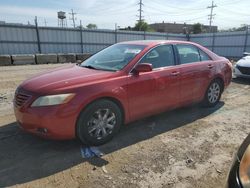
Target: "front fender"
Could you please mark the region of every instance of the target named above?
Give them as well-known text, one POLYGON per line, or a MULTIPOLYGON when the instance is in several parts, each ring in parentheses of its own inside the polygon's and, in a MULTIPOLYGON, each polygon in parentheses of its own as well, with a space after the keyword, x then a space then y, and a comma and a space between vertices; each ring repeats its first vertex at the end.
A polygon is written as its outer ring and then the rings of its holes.
POLYGON ((82 88, 80 93, 77 95, 75 100, 78 104, 78 114, 91 103, 98 100, 105 98, 113 99, 115 101, 119 102, 119 103, 123 109, 122 109, 124 113, 124 122, 126 123, 129 121, 128 104, 126 86, 126 82, 122 83, 124 84, 112 83, 102 83, 96 84, 82 88))

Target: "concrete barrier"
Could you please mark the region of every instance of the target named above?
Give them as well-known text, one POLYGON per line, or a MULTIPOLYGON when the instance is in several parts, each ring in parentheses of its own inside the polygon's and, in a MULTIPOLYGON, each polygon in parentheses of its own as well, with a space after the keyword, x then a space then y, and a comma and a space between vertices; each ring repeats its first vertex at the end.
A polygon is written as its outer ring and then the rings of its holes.
POLYGON ((66 63, 70 62, 75 63, 80 63, 88 58, 93 55, 89 53, 78 54, 70 53, 68 54, 37 54, 35 55, 31 54, 27 54, 9 55, 0 55, 0 66, 3 65, 9 65, 14 64, 14 65, 33 64, 39 64, 58 63, 66 63))
POLYGON ((36 63, 39 64, 46 64, 51 63, 55 63, 59 62, 57 60, 57 54, 36 54, 36 63))
POLYGON ((58 63, 66 63, 70 62, 75 63, 76 61, 76 55, 74 54, 58 54, 58 63))
POLYGON ((35 55, 28 54, 25 54, 21 55, 12 55, 13 64, 16 65, 31 64, 35 64, 35 55))
POLYGON ((83 61, 87 59, 91 56, 93 55, 89 53, 85 53, 83 54, 76 54, 76 60, 79 61, 83 61))
POLYGON ((0 55, 0 66, 9 65, 11 65, 12 60, 11 62, 11 56, 9 55, 0 55))

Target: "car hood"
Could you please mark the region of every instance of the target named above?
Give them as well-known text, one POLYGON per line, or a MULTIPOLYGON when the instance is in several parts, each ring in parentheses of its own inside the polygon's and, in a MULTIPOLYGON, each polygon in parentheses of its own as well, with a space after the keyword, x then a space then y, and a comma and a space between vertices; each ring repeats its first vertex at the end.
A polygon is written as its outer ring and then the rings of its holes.
POLYGON ((236 65, 244 67, 250 67, 250 57, 249 56, 245 56, 247 57, 244 57, 237 62, 236 65))
POLYGON ((36 93, 54 93, 52 92, 73 88, 78 86, 82 86, 93 82, 105 79, 113 76, 114 72, 90 69, 82 67, 75 65, 70 65, 68 66, 64 66, 35 76, 25 81, 21 84, 21 88, 25 90, 30 91, 36 93))

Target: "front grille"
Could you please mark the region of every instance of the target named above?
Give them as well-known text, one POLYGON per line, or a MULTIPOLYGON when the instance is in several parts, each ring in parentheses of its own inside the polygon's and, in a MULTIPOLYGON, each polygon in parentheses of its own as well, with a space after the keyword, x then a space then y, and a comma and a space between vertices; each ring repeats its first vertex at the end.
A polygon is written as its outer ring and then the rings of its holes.
POLYGON ((31 96, 23 93, 16 93, 14 101, 14 103, 16 107, 20 107, 24 105, 28 100, 31 96))
POLYGON ((237 67, 242 74, 250 75, 250 67, 245 67, 237 66, 237 67))

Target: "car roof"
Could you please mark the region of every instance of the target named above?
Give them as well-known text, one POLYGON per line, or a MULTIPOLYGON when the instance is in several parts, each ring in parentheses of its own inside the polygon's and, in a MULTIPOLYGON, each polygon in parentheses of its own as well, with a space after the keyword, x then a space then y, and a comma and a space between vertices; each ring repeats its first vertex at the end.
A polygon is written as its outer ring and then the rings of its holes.
POLYGON ((129 41, 118 43, 121 44, 128 44, 141 45, 145 45, 150 48, 152 48, 158 45, 163 44, 191 44, 206 52, 210 57, 214 60, 220 59, 221 57, 204 47, 196 43, 188 41, 176 40, 136 40, 134 41, 129 41))
POLYGON ((175 40, 136 40, 134 41, 129 41, 119 43, 121 44, 131 44, 142 45, 153 46, 161 44, 180 44, 178 43, 185 44, 191 44, 198 45, 195 43, 187 41, 175 40))

